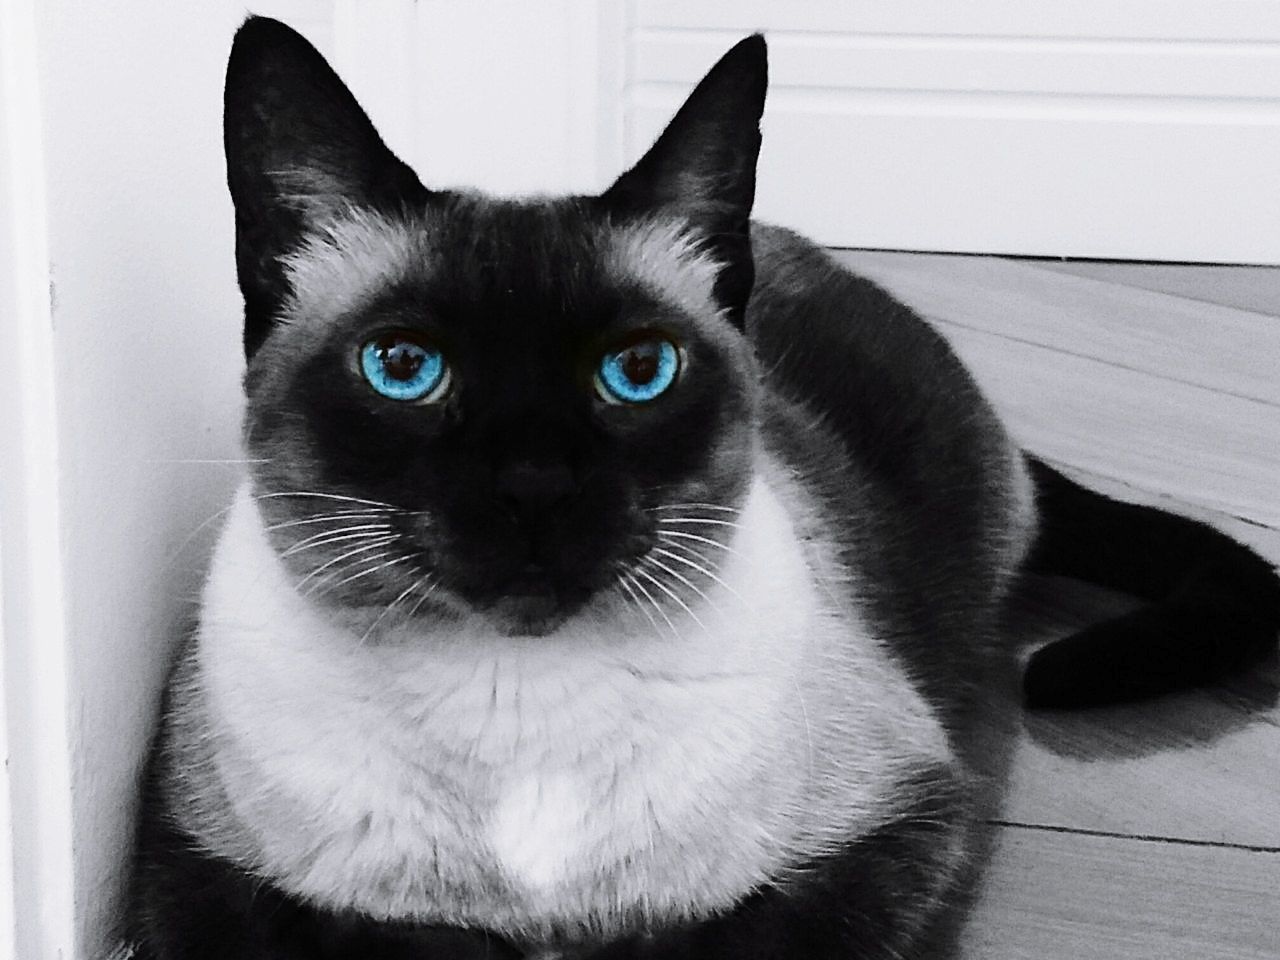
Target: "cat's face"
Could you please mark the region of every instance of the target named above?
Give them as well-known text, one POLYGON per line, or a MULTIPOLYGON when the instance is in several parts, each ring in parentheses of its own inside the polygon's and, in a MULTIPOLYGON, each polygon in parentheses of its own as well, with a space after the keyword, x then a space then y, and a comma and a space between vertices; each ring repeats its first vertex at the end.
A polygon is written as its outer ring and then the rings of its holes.
MULTIPOLYGON (((612 225, 589 201, 495 202, 474 196, 435 196, 425 209, 390 218, 353 213, 333 225, 326 240, 305 244, 290 266, 294 298, 250 365, 247 439, 259 494, 320 492, 349 497, 267 496, 258 502, 277 547, 299 579, 333 561, 308 584, 332 601, 385 604, 426 574, 436 599, 490 611, 507 630, 539 633, 602 589, 621 589, 618 574, 635 566, 656 546, 656 519, 709 513, 679 504, 736 504, 750 471, 753 376, 743 339, 721 318, 712 294, 715 269, 667 223, 612 225)), ((717 538, 715 524, 693 525, 681 532, 717 538)))
POLYGON ((755 375, 749 349, 738 328, 751 278, 745 212, 708 197, 673 203, 662 175, 630 173, 602 197, 512 202, 424 189, 380 143, 350 96, 304 41, 289 33, 264 50, 234 53, 228 79, 227 143, 249 357, 246 438, 258 504, 273 545, 306 594, 341 608, 390 612, 390 618, 479 612, 508 634, 544 634, 588 603, 629 601, 660 613, 713 575, 732 507, 740 501, 751 472, 755 375))

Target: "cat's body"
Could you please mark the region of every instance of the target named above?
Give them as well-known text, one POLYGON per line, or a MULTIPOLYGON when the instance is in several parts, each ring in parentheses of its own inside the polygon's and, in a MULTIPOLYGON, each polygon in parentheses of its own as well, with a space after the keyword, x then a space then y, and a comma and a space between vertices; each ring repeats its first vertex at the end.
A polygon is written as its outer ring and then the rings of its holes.
POLYGON ((1027 464, 944 341, 907 309, 793 233, 748 222, 764 47, 747 40, 717 66, 648 157, 602 197, 522 202, 426 193, 364 128, 318 57, 279 25, 253 20, 241 33, 228 82, 228 127, 231 162, 249 357, 247 445, 263 461, 237 498, 215 554, 198 629, 175 670, 146 787, 133 925, 145 958, 494 957, 886 958, 946 951, 980 856, 979 817, 998 790, 1001 743, 987 715, 1010 695, 1018 662, 998 629, 1002 602, 1035 537, 1036 507, 1027 464), (349 357, 371 330, 409 328, 426 316, 453 378, 412 404, 373 396, 349 357), (577 355, 624 357, 644 387, 660 368, 639 354, 656 343, 680 361, 667 395, 619 404, 601 381, 576 375, 577 355), (336 102, 338 121, 290 118, 289 87, 336 102), (260 108, 239 122, 236 96, 274 104, 281 121, 260 108))
MULTIPOLYGON (((990 696, 990 660, 1013 658, 996 640, 997 605, 1031 535, 1032 504, 1020 457, 965 379, 975 438, 945 450, 915 446, 919 465, 880 464, 881 476, 856 468, 804 380, 787 381, 821 354, 870 370, 882 317, 836 327, 817 314, 811 291, 857 281, 801 239, 770 228, 756 228, 757 296, 747 315, 766 370, 758 446, 741 512, 712 514, 738 526, 730 554, 712 560, 674 552, 663 561, 677 573, 713 561, 719 580, 660 620, 612 595, 605 610, 583 612, 546 637, 512 640, 478 615, 432 626, 424 638, 412 624, 393 624, 362 645, 363 626, 344 624, 298 595, 282 568, 247 488, 230 513, 205 594, 203 625, 175 684, 187 704, 174 731, 167 794, 201 844, 322 905, 481 927, 522 941, 585 933, 605 936, 726 909, 748 891, 912 813, 922 790, 972 778, 946 733, 961 726, 932 705, 959 706, 964 686, 990 696), (905 505, 897 495, 909 477, 923 489, 946 490, 952 477, 989 477, 972 526, 924 498, 905 505), (908 568, 922 543, 933 570, 896 583, 863 571, 908 568), (789 309, 811 317, 812 333, 769 337, 769 319, 790 320, 789 309), (909 648, 902 639, 945 632, 945 665, 929 650, 909 648)), ((914 430, 911 383, 858 384, 884 397, 880 429, 914 430)), ((934 334, 903 312, 894 338, 907 326, 960 374, 934 334)), ((968 860, 959 845, 944 856, 943 875, 968 860)))

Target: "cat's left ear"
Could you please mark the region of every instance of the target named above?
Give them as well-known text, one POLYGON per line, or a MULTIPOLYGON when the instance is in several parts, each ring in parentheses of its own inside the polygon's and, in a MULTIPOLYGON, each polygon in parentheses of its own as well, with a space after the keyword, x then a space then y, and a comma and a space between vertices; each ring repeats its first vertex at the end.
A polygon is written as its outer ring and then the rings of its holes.
POLYGON ((352 206, 395 213, 408 207, 421 207, 429 195, 414 173, 385 146, 364 111, 321 54, 296 32, 276 20, 251 16, 235 35, 227 70, 224 105, 224 136, 228 181, 235 208, 237 274, 245 302, 244 348, 250 358, 267 335, 289 293, 283 260, 315 229, 352 206))
POLYGON ((754 277, 749 231, 761 137, 759 128, 767 85, 767 52, 764 38, 757 33, 739 42, 716 63, 697 86, 648 152, 600 197, 607 211, 623 219, 672 214, 688 221, 699 234, 702 245, 721 265, 714 293, 729 319, 741 328, 754 277))

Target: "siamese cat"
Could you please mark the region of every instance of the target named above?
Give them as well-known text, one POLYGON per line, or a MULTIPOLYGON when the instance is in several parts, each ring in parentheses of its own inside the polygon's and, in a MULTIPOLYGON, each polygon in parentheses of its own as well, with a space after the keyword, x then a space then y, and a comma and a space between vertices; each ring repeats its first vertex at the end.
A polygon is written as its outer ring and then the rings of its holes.
POLYGON ((1266 562, 1209 527, 1093 494, 1021 452, 943 339, 902 304, 792 232, 750 220, 767 76, 764 38, 745 38, 710 70, 647 154, 601 195, 510 200, 426 187, 386 147, 343 83, 309 44, 280 22, 251 17, 235 37, 226 80, 225 142, 244 315, 247 472, 212 559, 197 629, 178 655, 146 778, 130 923, 138 957, 148 960, 247 960, 539 958, 750 960, 949 957, 983 850, 981 823, 998 791, 1001 744, 989 721, 1022 670, 1030 703, 1068 705, 1150 695, 1212 678, 1273 646, 1280 621, 1280 583, 1266 562), (1150 600, 1140 611, 1049 646, 1023 665, 998 623, 1013 578, 1024 568, 1055 570, 1129 590, 1150 600))

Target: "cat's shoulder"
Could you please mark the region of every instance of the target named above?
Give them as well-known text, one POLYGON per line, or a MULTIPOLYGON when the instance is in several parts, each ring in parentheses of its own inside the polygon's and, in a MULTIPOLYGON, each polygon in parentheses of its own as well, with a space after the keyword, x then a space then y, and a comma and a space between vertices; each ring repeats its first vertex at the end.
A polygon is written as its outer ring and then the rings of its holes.
POLYGON ((754 220, 751 226, 751 240, 756 272, 748 314, 748 333, 758 345, 768 346, 778 333, 838 336, 846 345, 871 350, 909 348, 918 355, 923 350, 931 360, 946 364, 948 371, 968 379, 962 365, 956 360, 944 338, 912 309, 887 290, 841 263, 830 251, 791 229, 754 220))

